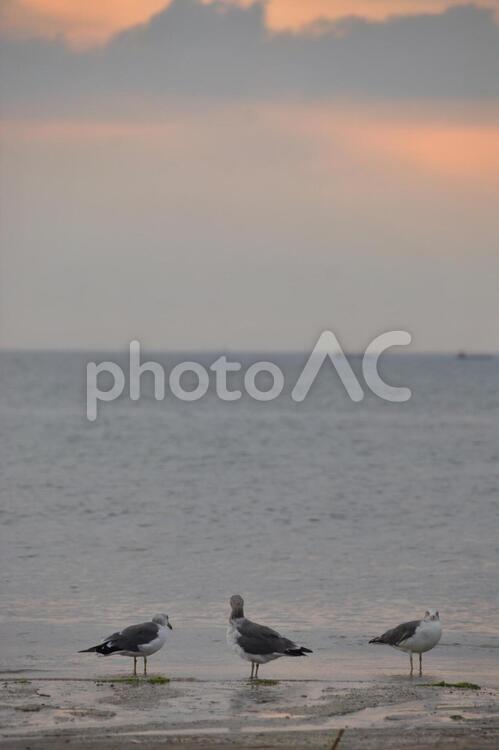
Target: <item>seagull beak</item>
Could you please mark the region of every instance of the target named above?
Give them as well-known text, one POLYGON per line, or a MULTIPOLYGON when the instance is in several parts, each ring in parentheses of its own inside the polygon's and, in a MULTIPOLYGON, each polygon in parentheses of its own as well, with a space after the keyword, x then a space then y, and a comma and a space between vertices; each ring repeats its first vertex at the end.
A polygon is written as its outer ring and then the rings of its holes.
POLYGON ((173 628, 170 622, 167 622, 167 626, 171 631, 173 628))

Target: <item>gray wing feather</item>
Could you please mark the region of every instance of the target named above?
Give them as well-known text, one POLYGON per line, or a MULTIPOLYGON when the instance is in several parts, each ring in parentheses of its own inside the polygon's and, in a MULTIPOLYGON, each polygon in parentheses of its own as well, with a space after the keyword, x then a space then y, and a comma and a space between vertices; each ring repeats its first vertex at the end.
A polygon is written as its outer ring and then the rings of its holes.
POLYGON ((373 639, 377 642, 395 646, 402 644, 406 640, 414 635, 418 626, 419 626, 422 621, 418 620, 403 623, 394 628, 387 631, 377 639, 373 639))
POLYGON ((156 638, 158 634, 158 625, 152 622, 148 622, 127 627, 122 631, 114 634, 107 640, 112 642, 113 648, 125 651, 136 651, 140 645, 148 643, 156 638))
POLYGON ((273 653, 284 653, 289 649, 297 648, 296 644, 270 628, 266 627, 245 619, 243 622, 239 623, 237 628, 239 635, 237 641, 246 653, 252 654, 267 655, 273 653))

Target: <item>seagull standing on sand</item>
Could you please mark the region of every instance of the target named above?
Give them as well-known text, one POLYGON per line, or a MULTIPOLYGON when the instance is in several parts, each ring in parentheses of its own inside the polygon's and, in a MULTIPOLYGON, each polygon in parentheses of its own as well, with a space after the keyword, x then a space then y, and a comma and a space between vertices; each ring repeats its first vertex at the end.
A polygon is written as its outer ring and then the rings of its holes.
POLYGON ((419 675, 422 676, 422 653, 431 650, 440 640, 442 633, 442 628, 439 617, 438 611, 426 611, 423 619, 403 623, 392 629, 387 631, 379 637, 371 639, 368 643, 382 644, 386 644, 398 649, 409 653, 410 659, 410 675, 413 676, 413 653, 419 654, 419 675))
POLYGON ((147 657, 153 654, 162 648, 166 640, 168 629, 173 630, 166 613, 153 616, 152 621, 130 626, 109 636, 99 645, 80 651, 79 653, 95 652, 102 657, 114 654, 133 657, 134 661, 134 676, 137 676, 137 658, 141 656, 144 660, 144 675, 147 675, 147 657))
POLYGON ((313 651, 305 647, 299 646, 292 641, 282 636, 277 632, 265 626, 252 622, 244 617, 244 601, 240 595, 235 595, 230 598, 231 614, 227 631, 227 642, 241 658, 251 662, 251 672, 250 679, 257 678, 260 665, 284 656, 294 657, 303 656, 313 651))

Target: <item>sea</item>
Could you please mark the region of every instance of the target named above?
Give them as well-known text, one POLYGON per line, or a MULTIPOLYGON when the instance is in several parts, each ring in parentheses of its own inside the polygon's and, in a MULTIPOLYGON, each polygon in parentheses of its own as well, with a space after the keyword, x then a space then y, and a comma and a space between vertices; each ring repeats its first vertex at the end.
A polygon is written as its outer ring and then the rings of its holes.
MULTIPOLYGON (((331 362, 325 362, 304 401, 296 403, 290 394, 306 360, 307 354, 227 353, 228 359, 241 362, 241 371, 230 373, 230 388, 243 390, 241 399, 223 402, 217 395, 211 371, 208 392, 196 401, 179 400, 167 388, 164 400, 155 400, 152 376, 143 375, 141 399, 133 401, 126 395, 99 405, 95 422, 86 417, 86 364, 110 360, 121 365, 128 384, 125 352, 0 352, 0 357, 1 563, 0 675, 96 677, 129 673, 130 659, 77 653, 121 627, 150 619, 157 612, 167 612, 174 627, 166 647, 149 661, 151 672, 202 679, 244 679, 250 668, 229 649, 224 639, 232 593, 244 595, 247 617, 274 627, 315 652, 304 659, 282 659, 262 668, 260 675, 282 679, 366 679, 407 673, 409 657, 388 647, 368 645, 368 639, 403 621, 420 618, 427 609, 438 609, 443 627, 442 641, 423 661, 432 677, 499 685, 498 539, 499 481, 499 358, 446 355, 384 354, 380 361, 381 376, 392 385, 411 388, 408 402, 387 402, 371 391, 363 379, 361 357, 348 357, 364 393, 363 401, 352 401, 331 362), (284 391, 274 400, 258 401, 244 392, 244 375, 250 365, 263 359, 277 364, 284 375, 284 391)), ((154 352, 147 355, 169 372, 183 359, 209 366, 222 352, 154 352)))

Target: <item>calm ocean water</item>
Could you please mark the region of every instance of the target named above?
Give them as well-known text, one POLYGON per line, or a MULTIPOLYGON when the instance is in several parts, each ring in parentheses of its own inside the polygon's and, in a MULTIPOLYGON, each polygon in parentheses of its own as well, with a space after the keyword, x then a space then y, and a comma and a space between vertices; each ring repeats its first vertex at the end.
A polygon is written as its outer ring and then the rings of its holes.
MULTIPOLYGON (((459 360, 450 356, 386 355, 383 370, 388 383, 411 386, 414 395, 409 403, 391 404, 368 394, 362 403, 351 403, 332 368, 325 367, 307 400, 294 404, 287 389, 275 402, 257 403, 246 397, 235 403, 221 403, 211 392, 199 402, 153 401, 150 392, 137 404, 123 398, 103 406, 95 424, 85 420, 84 383, 86 361, 117 357, 77 353, 0 353, 1 553, 2 587, 0 670, 87 675, 128 670, 128 661, 117 658, 105 662, 74 653, 119 626, 148 618, 157 611, 167 611, 174 625, 171 643, 150 665, 175 674, 244 676, 248 667, 229 652, 224 642, 229 595, 238 591, 246 597, 248 616, 278 627, 315 649, 313 658, 276 663, 266 670, 277 676, 313 676, 405 671, 405 656, 365 645, 367 638, 404 619, 412 619, 431 606, 440 610, 445 632, 442 645, 428 659, 440 674, 480 674, 490 681, 497 680, 498 615, 497 558, 499 487, 499 358, 459 360)), ((292 387, 303 360, 302 356, 276 357, 292 387)), ((179 356, 155 355, 169 369, 179 356)), ((204 354, 188 358, 211 362, 217 357, 204 354)))

